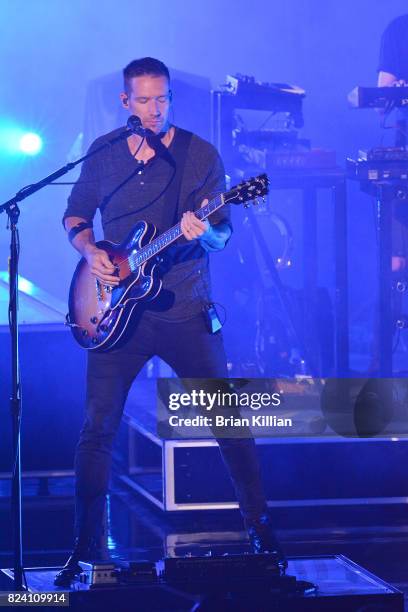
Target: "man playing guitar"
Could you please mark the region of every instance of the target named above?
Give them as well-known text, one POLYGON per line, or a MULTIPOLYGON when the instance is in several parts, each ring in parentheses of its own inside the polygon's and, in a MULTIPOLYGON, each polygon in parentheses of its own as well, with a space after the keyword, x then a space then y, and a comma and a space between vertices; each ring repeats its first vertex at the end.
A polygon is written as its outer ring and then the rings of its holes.
MULTIPOLYGON (((105 239, 117 243, 123 241, 138 221, 147 220, 163 232, 181 219, 182 236, 172 248, 167 250, 159 263, 163 273, 163 288, 155 299, 145 305, 134 318, 131 332, 126 341, 108 352, 88 351, 86 418, 75 453, 76 489, 75 528, 75 547, 65 566, 54 579, 57 585, 66 586, 80 570, 77 561, 98 557, 103 539, 103 516, 109 478, 112 444, 121 419, 123 408, 130 386, 144 365, 153 355, 157 355, 169 364, 180 378, 227 378, 226 359, 221 332, 210 333, 205 320, 205 313, 211 303, 208 252, 222 250, 232 233, 228 207, 215 212, 210 221, 198 219, 192 211, 225 189, 223 164, 215 148, 197 136, 170 124, 169 115, 172 99, 168 68, 161 62, 152 58, 143 58, 131 62, 124 70, 124 91, 120 96, 124 108, 141 119, 142 126, 154 134, 148 138, 135 134, 95 155, 84 163, 79 181, 73 188, 64 217, 64 224, 72 244, 86 260, 91 272, 102 285, 113 289, 119 285, 118 273, 107 253, 95 244, 92 223, 96 210, 100 210, 105 239)), ((254 439, 218 439, 222 456, 233 482, 252 548, 256 552, 277 551, 281 562, 286 563, 269 523, 254 439)), ((113 136, 123 128, 96 140, 91 146, 91 151, 113 136)))

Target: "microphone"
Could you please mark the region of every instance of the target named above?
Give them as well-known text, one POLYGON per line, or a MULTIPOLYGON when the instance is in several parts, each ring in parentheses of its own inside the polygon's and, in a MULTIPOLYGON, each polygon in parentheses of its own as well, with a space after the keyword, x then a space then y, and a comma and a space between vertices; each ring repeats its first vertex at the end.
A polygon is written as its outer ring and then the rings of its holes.
POLYGON ((142 127, 142 123, 140 118, 135 115, 131 115, 127 121, 127 128, 133 133, 145 138, 148 144, 155 152, 159 156, 165 158, 172 167, 175 168, 175 163, 173 158, 168 151, 167 147, 163 144, 159 136, 155 134, 152 130, 148 129, 142 127))
POLYGON ((136 115, 132 115, 128 118, 127 123, 127 128, 134 134, 144 137, 146 136, 146 132, 145 128, 142 127, 142 123, 140 118, 136 115))

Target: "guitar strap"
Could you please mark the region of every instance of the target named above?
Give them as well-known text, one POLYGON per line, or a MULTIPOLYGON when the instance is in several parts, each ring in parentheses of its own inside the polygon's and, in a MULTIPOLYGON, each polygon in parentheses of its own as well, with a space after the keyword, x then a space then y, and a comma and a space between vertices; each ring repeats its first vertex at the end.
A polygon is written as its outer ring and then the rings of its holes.
POLYGON ((182 181, 184 173, 185 165, 190 145, 193 134, 186 130, 177 127, 173 145, 171 148, 171 156, 173 160, 173 176, 167 189, 164 196, 164 206, 161 231, 165 231, 174 225, 179 221, 179 217, 181 213, 181 206, 180 197, 182 181))

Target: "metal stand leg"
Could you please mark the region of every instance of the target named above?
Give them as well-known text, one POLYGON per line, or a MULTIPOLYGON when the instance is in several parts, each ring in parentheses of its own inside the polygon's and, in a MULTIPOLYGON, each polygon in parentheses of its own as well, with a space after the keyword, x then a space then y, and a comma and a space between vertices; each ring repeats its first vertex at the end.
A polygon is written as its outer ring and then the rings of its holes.
POLYGON ((305 343, 311 358, 317 369, 315 376, 321 371, 321 363, 318 339, 317 338, 317 294, 318 272, 317 235, 317 190, 313 187, 308 187, 303 189, 302 215, 303 237, 303 282, 305 302, 304 309, 304 323, 305 343))
POLYGON ((349 332, 348 309, 348 272, 347 249, 347 240, 348 234, 347 229, 346 182, 342 181, 335 186, 333 190, 334 208, 334 226, 335 262, 335 365, 336 375, 344 377, 348 376, 349 372, 349 332))
POLYGON ((391 269, 391 201, 394 196, 394 188, 388 185, 379 184, 377 187, 377 229, 379 256, 379 355, 380 376, 384 377, 391 377, 393 372, 392 354, 393 332, 391 293, 392 286, 391 269))

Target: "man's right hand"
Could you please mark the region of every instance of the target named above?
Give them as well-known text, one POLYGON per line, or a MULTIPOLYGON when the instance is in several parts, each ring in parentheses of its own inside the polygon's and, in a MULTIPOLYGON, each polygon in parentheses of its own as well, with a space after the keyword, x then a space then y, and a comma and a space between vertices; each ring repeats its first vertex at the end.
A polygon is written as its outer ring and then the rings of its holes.
POLYGON ((120 281, 117 275, 114 275, 115 268, 109 258, 108 254, 102 249, 100 249, 94 245, 89 245, 85 251, 84 256, 90 268, 92 274, 105 285, 116 286, 118 285, 120 281))

